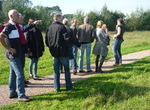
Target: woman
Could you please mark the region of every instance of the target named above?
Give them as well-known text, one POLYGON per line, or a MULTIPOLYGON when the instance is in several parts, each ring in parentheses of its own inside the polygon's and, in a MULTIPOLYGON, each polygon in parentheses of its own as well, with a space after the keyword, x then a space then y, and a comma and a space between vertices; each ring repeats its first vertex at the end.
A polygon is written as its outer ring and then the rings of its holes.
POLYGON ((115 59, 115 64, 113 66, 123 65, 122 64, 122 58, 121 49, 121 45, 124 40, 123 39, 124 30, 123 19, 119 19, 121 18, 117 19, 116 32, 116 33, 113 38, 114 40, 113 47, 113 51, 115 59))
POLYGON ((109 45, 109 39, 108 41, 109 37, 108 39, 109 35, 107 33, 107 29, 105 24, 103 24, 103 21, 98 21, 97 24, 97 28, 96 28, 94 33, 95 33, 94 35, 96 39, 96 42, 93 49, 93 54, 97 55, 96 56, 96 57, 95 66, 96 64, 95 72, 99 72, 102 73, 105 72, 101 70, 103 69, 101 69, 104 61, 108 53, 108 50, 107 45, 109 45), (100 59, 100 63, 99 63, 99 59, 100 59), (99 64, 98 66, 98 62, 99 64))
MULTIPOLYGON (((37 75, 37 67, 39 58, 43 55, 44 49, 43 37, 41 32, 37 27, 36 25, 34 29, 33 27, 30 31, 28 31, 26 38, 27 36, 28 47, 30 62, 29 67, 29 71, 30 75, 34 80, 38 80, 39 79, 37 75)), ((35 19, 29 19, 29 23, 31 23, 35 21, 35 19)))

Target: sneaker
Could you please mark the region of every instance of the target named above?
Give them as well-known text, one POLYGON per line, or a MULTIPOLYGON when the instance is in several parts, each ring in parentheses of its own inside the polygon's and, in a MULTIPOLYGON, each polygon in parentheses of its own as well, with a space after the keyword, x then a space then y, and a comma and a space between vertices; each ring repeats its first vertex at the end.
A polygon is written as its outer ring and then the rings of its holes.
POLYGON ((83 70, 79 70, 79 73, 85 73, 85 71, 83 70))
POLYGON ((113 66, 119 66, 119 64, 113 64, 113 66))
POLYGON ((27 83, 26 85, 25 83, 24 87, 28 87, 27 83))
POLYGON ((54 92, 58 92, 57 93, 62 91, 60 90, 54 90, 54 92))
POLYGON ((24 81, 26 85, 27 84, 31 83, 27 80, 24 81))
POLYGON ((26 97, 27 98, 20 98, 19 97, 18 102, 28 102, 32 100, 30 99, 26 97))
POLYGON ((99 69, 99 73, 106 73, 104 71, 100 70, 99 69))
POLYGON ((94 72, 92 70, 88 70, 87 73, 94 72))
POLYGON ((34 80, 43 80, 38 77, 33 77, 34 80))
POLYGON ((77 71, 73 71, 73 74, 76 75, 77 71))
POLYGON ((76 88, 73 87, 71 88, 67 88, 66 91, 74 90, 76 88))
POLYGON ((15 98, 19 97, 18 96, 17 94, 13 94, 15 95, 10 95, 9 97, 10 99, 15 98))

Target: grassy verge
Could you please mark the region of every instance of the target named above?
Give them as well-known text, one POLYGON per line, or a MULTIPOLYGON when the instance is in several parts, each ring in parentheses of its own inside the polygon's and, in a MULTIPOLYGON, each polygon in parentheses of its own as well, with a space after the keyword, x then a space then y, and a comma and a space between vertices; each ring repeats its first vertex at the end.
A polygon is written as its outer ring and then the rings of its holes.
MULTIPOLYGON (((150 36, 149 38, 150 32, 148 31, 141 31, 143 32, 138 31, 136 32, 126 32, 124 36, 125 41, 123 42, 122 47, 122 53, 125 54, 134 52, 142 50, 150 49, 150 36)), ((39 76, 43 76, 53 74, 53 60, 51 56, 47 47, 46 48, 45 52, 43 56, 43 57, 40 58, 39 65, 38 74, 39 76)), ((8 83, 9 71, 9 63, 5 57, 3 53, 4 50, 1 45, 0 48, 0 79, 0 84, 6 84, 8 83)), ((28 71, 29 60, 27 57, 26 61, 25 70, 25 75, 26 79, 30 79, 28 71)), ((111 45, 109 45, 109 53, 107 59, 113 57, 112 51, 111 49, 111 45)), ((93 55, 91 55, 91 61, 93 64, 95 60, 95 56, 93 55)), ((113 40, 112 39, 110 44, 112 44, 113 40)), ((111 36, 113 36, 113 33, 111 33, 111 36)))
POLYGON ((120 66, 109 72, 104 74, 98 74, 95 76, 78 82, 74 84, 75 88, 74 90, 70 91, 65 91, 65 90, 59 93, 52 92, 33 97, 31 97, 33 101, 32 101, 28 103, 16 103, 5 106, 1 106, 0 109, 17 110, 31 110, 29 109, 35 110, 39 109, 40 110, 148 110, 150 107, 150 80, 149 82, 150 76, 150 57, 148 57, 134 63, 120 66))

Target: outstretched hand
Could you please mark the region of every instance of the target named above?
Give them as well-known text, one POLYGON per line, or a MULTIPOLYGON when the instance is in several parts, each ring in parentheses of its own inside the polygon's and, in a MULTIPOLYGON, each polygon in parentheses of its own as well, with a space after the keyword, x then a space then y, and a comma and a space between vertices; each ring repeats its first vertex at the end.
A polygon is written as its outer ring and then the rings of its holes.
POLYGON ((37 20, 33 22, 35 23, 33 24, 37 25, 41 23, 43 21, 41 20, 37 20))

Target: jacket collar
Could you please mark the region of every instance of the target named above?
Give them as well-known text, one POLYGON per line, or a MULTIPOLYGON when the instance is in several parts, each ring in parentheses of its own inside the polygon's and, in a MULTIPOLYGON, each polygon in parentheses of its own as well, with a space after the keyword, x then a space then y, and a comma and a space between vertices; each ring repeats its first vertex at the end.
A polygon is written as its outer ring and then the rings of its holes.
POLYGON ((15 25, 15 23, 11 20, 9 20, 9 23, 13 25, 15 25))

